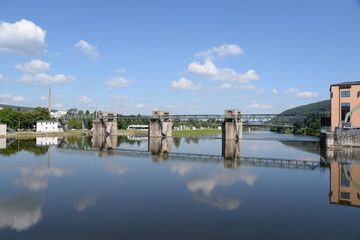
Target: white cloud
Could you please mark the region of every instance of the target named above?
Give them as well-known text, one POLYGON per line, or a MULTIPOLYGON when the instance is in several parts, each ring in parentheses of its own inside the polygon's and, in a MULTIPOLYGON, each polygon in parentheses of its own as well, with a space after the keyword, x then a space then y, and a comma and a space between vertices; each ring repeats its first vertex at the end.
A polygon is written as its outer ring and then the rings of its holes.
POLYGON ((276 89, 274 87, 272 90, 272 93, 276 94, 280 92, 276 89))
POLYGON ((11 52, 17 52, 23 55, 28 56, 32 56, 39 55, 46 52, 47 45, 45 41, 46 32, 38 26, 32 22, 24 19, 23 19, 12 24, 13 23, 4 22, 0 23, 0 51, 11 52))
POLYGON ((125 78, 119 77, 115 78, 108 79, 106 82, 106 85, 113 87, 125 87, 129 85, 132 81, 125 78))
POLYGON ((128 71, 128 70, 124 68, 119 68, 121 69, 117 69, 116 72, 120 73, 124 73, 128 71))
POLYGON ((0 75, 0 82, 5 82, 6 80, 6 79, 1 73, 0 75))
POLYGON ((145 105, 143 104, 139 104, 134 107, 137 109, 141 109, 145 107, 145 105))
POLYGON ((41 60, 34 60, 34 59, 29 62, 28 62, 21 64, 20 63, 16 65, 15 66, 16 69, 24 72, 35 73, 39 73, 47 71, 51 70, 50 69, 50 65, 52 64, 43 61, 41 60))
POLYGON ((54 106, 52 107, 58 108, 62 108, 64 106, 61 104, 56 103, 52 105, 54 106))
POLYGON ((258 75, 256 74, 255 70, 248 70, 246 73, 242 74, 237 73, 235 70, 228 68, 220 68, 216 67, 212 60, 208 57, 202 65, 199 61, 195 61, 189 64, 188 69, 188 73, 204 77, 207 77, 213 80, 225 81, 236 82, 246 83, 250 81, 257 80, 259 79, 258 75))
POLYGON ((46 97, 45 96, 41 96, 40 99, 41 101, 45 101, 46 99, 46 97))
POLYGON ((1 99, 6 100, 6 99, 9 100, 16 101, 18 102, 25 101, 25 97, 21 96, 13 96, 10 94, 1 94, 0 97, 0 101, 1 99))
POLYGON ((247 107, 250 109, 273 109, 274 107, 270 105, 264 104, 266 105, 261 105, 255 102, 249 106, 247 107))
POLYGON ((65 83, 72 82, 76 80, 76 78, 70 75, 68 75, 58 74, 53 76, 45 74, 46 73, 38 73, 34 74, 25 74, 17 81, 21 83, 26 83, 36 85, 48 85, 58 83, 65 83))
POLYGON ((97 46, 93 46, 91 45, 87 42, 83 40, 80 40, 79 42, 74 45, 81 50, 84 53, 90 57, 95 58, 97 58, 99 55, 99 53, 97 49, 97 46))
POLYGON ((203 89, 203 86, 199 85, 195 85, 192 81, 185 78, 182 78, 177 81, 173 81, 170 83, 170 87, 175 90, 199 90, 203 89))
POLYGON ((15 96, 17 97, 13 97, 12 100, 20 102, 25 100, 25 97, 21 96, 15 96))
POLYGON ((243 54, 244 52, 240 47, 239 45, 229 44, 224 44, 219 47, 213 47, 205 51, 195 53, 195 56, 198 57, 213 57, 218 56, 223 57, 235 55, 243 54))
POLYGON ((316 92, 305 91, 303 92, 299 92, 296 96, 300 98, 308 98, 317 97, 320 95, 316 92))
POLYGON ((291 88, 287 90, 286 89, 286 94, 287 93, 291 96, 295 96, 301 98, 310 98, 317 97, 320 95, 316 92, 305 91, 301 92, 300 92, 298 88, 294 87, 295 88, 291 88))
POLYGON ((81 102, 85 103, 89 103, 92 99, 91 97, 81 96, 77 96, 77 97, 81 102))

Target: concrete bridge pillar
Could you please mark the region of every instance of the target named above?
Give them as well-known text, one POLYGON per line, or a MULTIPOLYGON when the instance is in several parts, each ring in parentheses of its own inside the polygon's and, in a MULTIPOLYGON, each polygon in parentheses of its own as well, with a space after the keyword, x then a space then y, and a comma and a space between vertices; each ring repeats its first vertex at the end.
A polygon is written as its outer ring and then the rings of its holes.
POLYGON ((222 125, 222 139, 225 140, 238 139, 242 139, 242 128, 241 115, 241 111, 239 110, 225 110, 225 116, 224 121, 222 125))
POLYGON ((153 111, 152 114, 149 124, 148 136, 151 137, 172 137, 172 131, 173 123, 170 116, 171 116, 170 112, 153 111))
POLYGON ((117 133, 118 128, 117 125, 117 115, 116 113, 100 112, 99 114, 99 118, 93 121, 93 135, 116 135, 117 133))

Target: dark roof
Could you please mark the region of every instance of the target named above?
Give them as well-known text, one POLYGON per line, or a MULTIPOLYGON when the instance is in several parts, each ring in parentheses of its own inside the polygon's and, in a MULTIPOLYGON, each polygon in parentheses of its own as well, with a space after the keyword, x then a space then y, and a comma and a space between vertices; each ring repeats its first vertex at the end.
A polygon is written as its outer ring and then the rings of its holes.
POLYGON ((360 85, 360 81, 354 81, 352 82, 345 82, 341 83, 333 84, 330 86, 334 86, 347 85, 360 85))

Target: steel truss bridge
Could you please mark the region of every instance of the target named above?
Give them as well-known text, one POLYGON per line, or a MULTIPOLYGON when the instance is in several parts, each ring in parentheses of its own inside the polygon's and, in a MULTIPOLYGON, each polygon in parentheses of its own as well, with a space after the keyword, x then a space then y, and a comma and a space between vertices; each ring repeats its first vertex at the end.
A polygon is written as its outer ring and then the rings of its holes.
POLYGON ((155 154, 151 152, 142 150, 119 149, 105 150, 101 150, 93 148, 84 148, 80 149, 69 146, 63 148, 59 147, 56 149, 60 152, 76 152, 84 154, 94 155, 102 153, 105 153, 109 156, 113 155, 135 157, 156 157, 156 159, 167 160, 172 160, 191 161, 196 162, 219 163, 224 163, 225 166, 238 166, 242 165, 267 167, 278 168, 298 169, 309 170, 314 170, 325 166, 322 166, 320 161, 297 160, 285 159, 264 158, 248 157, 239 157, 232 159, 226 159, 220 155, 197 154, 187 153, 179 153, 175 152, 159 153, 155 154))
MULTIPOLYGON (((292 127, 293 123, 300 120, 313 117, 320 117, 322 118, 331 116, 328 114, 293 114, 289 115, 283 114, 241 114, 241 121, 246 125, 257 126, 261 125, 265 127, 267 123, 269 126, 288 125, 288 127, 292 127)), ((211 121, 215 122, 220 121, 224 121, 225 118, 223 114, 197 114, 195 115, 170 115, 170 120, 177 121, 189 121, 193 120, 202 121, 211 121)), ((150 115, 117 115, 117 121, 122 121, 122 120, 131 122, 132 121, 145 120, 149 121, 153 117, 150 115)), ((65 120, 73 119, 86 120, 90 120, 101 119, 93 114, 88 115, 82 114, 83 115, 75 114, 71 114, 60 117, 60 119, 65 120)), ((100 118, 106 121, 110 119, 105 118, 100 118)))

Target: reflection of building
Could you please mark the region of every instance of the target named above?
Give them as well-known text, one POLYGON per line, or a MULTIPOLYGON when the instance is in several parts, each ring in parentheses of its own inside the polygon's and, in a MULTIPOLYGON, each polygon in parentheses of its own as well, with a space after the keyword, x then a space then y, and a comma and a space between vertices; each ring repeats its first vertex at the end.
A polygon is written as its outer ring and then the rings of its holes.
POLYGON ((58 132, 58 122, 56 121, 37 121, 36 126, 36 131, 39 132, 58 132))
POLYGON ((360 149, 356 148, 342 148, 337 150, 325 149, 321 154, 322 160, 325 160, 325 164, 329 164, 330 170, 330 192, 329 196, 331 204, 339 204, 344 205, 355 206, 360 207, 360 149))
POLYGON ((6 138, 0 138, 0 149, 6 149, 7 145, 6 142, 7 144, 6 138))
POLYGON ((58 137, 37 137, 36 140, 36 145, 39 146, 44 146, 57 145, 58 143, 58 137))
POLYGON ((152 157, 153 160, 158 162, 166 160, 170 159, 167 153, 170 153, 172 148, 172 138, 167 137, 162 138, 158 137, 152 138, 149 137, 148 147, 148 151, 152 153, 153 154, 152 157))
POLYGON ((92 147, 101 151, 99 154, 100 157, 105 157, 110 156, 114 154, 113 152, 105 151, 108 150, 112 150, 117 148, 118 140, 118 136, 114 135, 110 135, 106 136, 102 135, 94 135, 92 139, 92 147))
POLYGON ((224 167, 229 168, 234 168, 238 167, 241 162, 242 152, 242 140, 224 140, 223 138, 222 143, 222 155, 224 158, 224 167))
POLYGON ((335 162, 332 162, 330 166, 331 175, 330 178, 330 202, 336 204, 348 205, 360 207, 360 162, 357 164, 343 164, 335 162))

